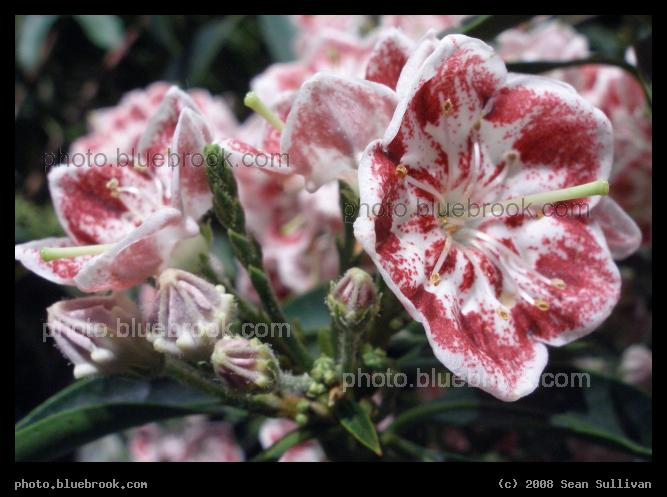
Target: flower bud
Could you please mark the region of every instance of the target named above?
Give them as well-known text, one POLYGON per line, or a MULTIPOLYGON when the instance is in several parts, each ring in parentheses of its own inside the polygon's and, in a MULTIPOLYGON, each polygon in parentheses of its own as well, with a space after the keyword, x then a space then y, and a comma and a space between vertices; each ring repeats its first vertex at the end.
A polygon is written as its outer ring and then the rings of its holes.
POLYGON ((58 348, 74 365, 74 377, 78 379, 93 375, 132 372, 147 374, 158 371, 162 364, 162 357, 154 351, 149 342, 144 338, 140 311, 134 303, 122 295, 106 297, 87 297, 61 301, 47 308, 48 326, 58 348))
POLYGON ((278 362, 269 345, 262 343, 258 338, 248 339, 227 335, 217 342, 211 358, 211 362, 217 375, 231 388, 245 390, 269 390, 275 385, 279 370, 278 362))
POLYGON ((218 339, 224 335, 226 326, 235 318, 236 306, 232 295, 225 293, 224 286, 214 285, 199 277, 182 270, 170 268, 163 271, 159 277, 156 292, 148 318, 151 328, 148 337, 157 351, 195 361, 208 360, 218 339))
POLYGON ((373 281, 369 274, 358 268, 350 268, 336 284, 332 282, 330 291, 327 297, 327 304, 332 314, 344 327, 352 329, 361 329, 367 325, 371 319, 379 310, 379 297, 373 281))

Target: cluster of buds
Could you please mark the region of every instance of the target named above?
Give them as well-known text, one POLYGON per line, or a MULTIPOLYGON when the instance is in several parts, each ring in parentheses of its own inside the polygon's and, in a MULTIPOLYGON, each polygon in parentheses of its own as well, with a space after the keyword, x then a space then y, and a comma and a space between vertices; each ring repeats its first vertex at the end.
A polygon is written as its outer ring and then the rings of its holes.
POLYGON ((224 335, 226 327, 235 317, 236 307, 233 296, 226 293, 222 285, 213 285, 205 280, 185 271, 177 269, 166 269, 158 278, 157 290, 148 317, 151 328, 148 338, 157 351, 189 360, 200 361, 208 360, 217 341, 224 335))
POLYGON ((210 359, 215 372, 228 387, 238 390, 246 390, 265 391, 270 389, 276 384, 279 374, 278 362, 269 345, 262 343, 258 338, 246 339, 241 337, 228 335, 220 339, 216 344, 210 359))
POLYGON ((366 272, 358 268, 350 268, 337 283, 332 282, 326 302, 335 321, 345 328, 358 331, 365 329, 372 319, 379 311, 379 296, 371 276, 366 272))
POLYGON ((139 310, 135 304, 121 294, 108 297, 89 297, 60 301, 47 309, 48 319, 48 326, 58 348, 74 365, 74 375, 76 379, 94 375, 134 372, 145 374, 155 373, 161 368, 162 358, 143 337, 143 328, 139 310))

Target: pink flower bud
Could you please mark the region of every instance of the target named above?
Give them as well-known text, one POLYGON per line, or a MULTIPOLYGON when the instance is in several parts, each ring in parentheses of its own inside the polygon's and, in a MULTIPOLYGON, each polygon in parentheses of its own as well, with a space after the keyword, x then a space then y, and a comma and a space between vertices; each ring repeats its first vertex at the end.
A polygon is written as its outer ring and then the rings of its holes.
POLYGON ((229 386, 236 389, 268 390, 275 385, 278 374, 278 362, 270 347, 256 338, 248 339, 227 335, 218 341, 211 357, 211 362, 217 375, 229 386))
POLYGON ((158 279, 157 289, 149 316, 151 328, 148 338, 157 351, 191 360, 208 360, 218 339, 224 334, 226 326, 235 318, 236 308, 233 296, 226 293, 222 285, 214 285, 195 275, 179 269, 167 269, 161 273, 158 279))
POLYGON ((350 268, 336 284, 332 283, 330 292, 327 298, 327 304, 335 319, 339 320, 345 327, 354 328, 363 327, 378 310, 379 302, 378 294, 371 276, 360 268, 350 268))
POLYGON ((122 295, 108 297, 87 297, 61 301, 47 308, 48 326, 58 348, 74 365, 74 375, 77 379, 92 375, 120 373, 131 371, 145 373, 157 372, 163 362, 161 356, 154 351, 144 336, 143 322, 139 310, 135 304, 122 295))

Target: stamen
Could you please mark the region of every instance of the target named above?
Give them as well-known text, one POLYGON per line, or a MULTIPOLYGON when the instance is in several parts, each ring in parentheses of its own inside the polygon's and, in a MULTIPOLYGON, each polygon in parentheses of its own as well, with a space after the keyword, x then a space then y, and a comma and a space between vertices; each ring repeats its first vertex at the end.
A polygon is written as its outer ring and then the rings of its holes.
POLYGON ((549 303, 542 299, 536 299, 534 303, 535 307, 544 312, 550 309, 549 303))
POLYGON ((106 184, 106 186, 110 191, 111 196, 115 198, 119 197, 119 182, 117 178, 111 178, 106 184))
POLYGON ((452 237, 448 236, 445 240, 443 248, 435 264, 432 272, 430 276, 430 280, 433 285, 437 286, 440 281, 440 275, 439 273, 447 257, 451 247, 452 241, 452 237))
POLYGON ((504 308, 499 308, 498 310, 497 308, 497 313, 500 318, 507 321, 510 317, 510 314, 508 310, 504 308))
POLYGON ((506 151, 504 155, 504 157, 505 161, 509 164, 513 164, 519 157, 519 155, 517 151, 513 149, 509 149, 511 150, 506 151))
POLYGON ((259 97, 255 92, 251 91, 246 94, 244 100, 244 104, 268 121, 273 127, 282 132, 285 125, 283 121, 272 111, 268 107, 259 97))
POLYGON ((404 178, 408 175, 408 171, 407 167, 403 164, 399 164, 395 169, 396 173, 400 178, 404 178))
POLYGON ((559 289, 564 289, 566 288, 566 284, 565 283, 562 279, 558 278, 555 278, 551 280, 551 285, 559 289))
POLYGON ((331 47, 327 52, 327 56, 332 64, 337 64, 340 60, 340 55, 339 51, 335 48, 331 47))
POLYGON ((286 223, 281 226, 280 230, 281 234, 287 236, 291 234, 297 230, 304 222, 305 218, 303 214, 298 214, 292 219, 286 223))
POLYGON ((71 258, 88 255, 98 255, 110 250, 113 246, 113 244, 100 244, 98 245, 79 246, 69 247, 43 247, 40 251, 40 255, 43 261, 47 262, 58 259, 71 258))

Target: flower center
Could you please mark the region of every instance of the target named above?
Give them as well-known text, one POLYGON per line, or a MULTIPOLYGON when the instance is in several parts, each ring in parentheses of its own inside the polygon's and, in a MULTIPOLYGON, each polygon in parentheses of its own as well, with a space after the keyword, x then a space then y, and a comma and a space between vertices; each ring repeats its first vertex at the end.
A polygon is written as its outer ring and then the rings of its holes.
MULTIPOLYGON (((480 220, 488 216, 501 217, 511 217, 519 215, 533 205, 539 206, 600 195, 608 195, 609 185, 606 180, 599 180, 571 187, 513 198, 489 204, 477 205, 468 203, 467 207, 459 205, 460 209, 455 208, 447 202, 445 195, 432 186, 411 176, 408 167, 404 164, 399 164, 396 168, 396 175, 412 186, 433 196, 435 210, 434 214, 445 238, 443 247, 435 263, 429 278, 430 283, 435 287, 441 282, 441 271, 454 244, 467 248, 472 248, 482 254, 496 266, 502 275, 504 291, 500 298, 502 305, 497 311, 501 319, 508 320, 510 316, 509 310, 516 302, 517 298, 525 301, 542 311, 547 311, 550 307, 545 297, 536 297, 536 293, 549 293, 540 291, 544 286, 561 290, 566 287, 565 282, 558 278, 550 279, 533 269, 531 265, 512 250, 493 237, 476 228, 480 220), (516 214, 509 213, 508 206, 516 206, 516 214)), ((470 183, 464 187, 463 196, 469 199, 471 187, 470 183)), ((513 150, 506 154, 506 160, 511 162, 513 150)), ((479 151, 476 146, 473 152, 476 156, 479 151)), ((473 163, 479 160, 475 157, 473 163)))

